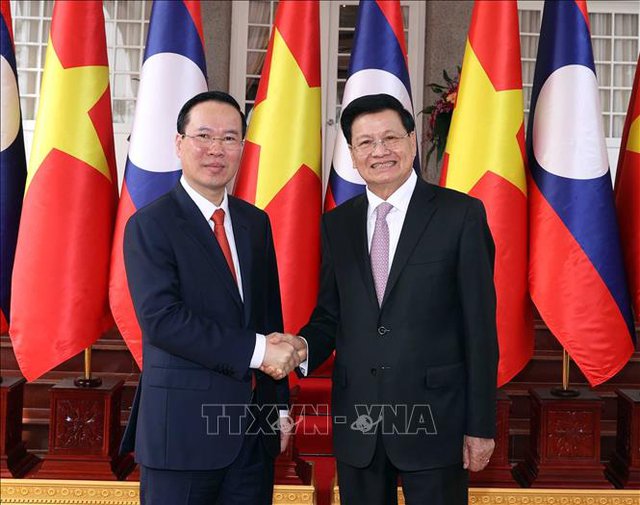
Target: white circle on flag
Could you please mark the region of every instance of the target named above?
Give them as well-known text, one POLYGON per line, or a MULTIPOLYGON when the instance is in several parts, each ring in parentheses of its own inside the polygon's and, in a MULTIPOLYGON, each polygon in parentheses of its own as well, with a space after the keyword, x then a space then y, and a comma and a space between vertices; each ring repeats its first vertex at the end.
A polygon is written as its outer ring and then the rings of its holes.
POLYGON ((190 59, 182 55, 174 53, 158 53, 147 59, 142 68, 134 121, 129 150, 129 158, 137 166, 147 171, 160 172, 174 171, 181 168, 175 152, 176 122, 179 111, 186 101, 195 95, 208 89, 206 80, 199 67, 190 59))
POLYGON ((10 146, 17 137, 20 127, 20 119, 19 96, 15 75, 11 66, 3 55, 0 59, 0 75, 1 97, 2 108, 1 106, 0 150, 4 150, 10 146))
MULTIPOLYGON (((351 75, 345 85, 342 104, 342 110, 355 99, 365 95, 385 93, 393 96, 399 100, 406 109, 413 112, 410 96, 402 81, 395 75, 386 71, 377 69, 364 69, 351 75)), ((333 167, 341 178, 355 184, 365 185, 365 183, 353 165, 348 146, 345 138, 339 125, 334 149, 333 162, 333 167)))
POLYGON ((551 74, 541 88, 536 106, 533 124, 533 151, 538 164, 546 171, 562 177, 574 179, 590 179, 600 177, 608 172, 608 160, 600 104, 597 79, 592 70, 582 65, 568 65, 558 69, 551 74))

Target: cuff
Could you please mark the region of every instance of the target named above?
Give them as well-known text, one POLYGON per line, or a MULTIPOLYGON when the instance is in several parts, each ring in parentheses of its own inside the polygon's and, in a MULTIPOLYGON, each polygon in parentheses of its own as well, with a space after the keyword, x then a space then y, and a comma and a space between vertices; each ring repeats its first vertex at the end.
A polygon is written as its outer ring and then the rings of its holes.
POLYGON ((303 376, 307 376, 308 372, 309 350, 309 348, 308 343, 304 337, 300 336, 299 338, 304 341, 305 344, 307 348, 307 358, 305 361, 301 362, 299 366, 298 367, 303 376))
POLYGON ((261 334, 256 334, 256 341, 253 354, 250 363, 249 367, 253 369, 258 369, 262 365, 266 351, 266 337, 261 334))

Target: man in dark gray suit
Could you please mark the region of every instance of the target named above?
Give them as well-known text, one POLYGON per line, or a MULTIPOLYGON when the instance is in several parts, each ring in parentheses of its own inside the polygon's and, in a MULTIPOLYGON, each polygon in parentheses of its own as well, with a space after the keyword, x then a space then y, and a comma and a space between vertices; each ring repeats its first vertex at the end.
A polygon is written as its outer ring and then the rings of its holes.
POLYGON ((355 167, 367 184, 366 193, 348 201, 323 216, 321 284, 317 304, 308 324, 300 330, 301 339, 287 335, 273 338, 292 342, 305 362, 300 367, 304 373, 315 370, 335 349, 332 397, 333 435, 342 504, 395 504, 398 475, 408 504, 467 505, 468 470, 477 471, 485 467, 494 448, 496 376, 498 355, 493 275, 494 247, 482 203, 466 195, 428 184, 417 177, 412 165, 417 151, 414 118, 396 99, 388 95, 368 95, 352 101, 343 111, 341 123, 355 167))

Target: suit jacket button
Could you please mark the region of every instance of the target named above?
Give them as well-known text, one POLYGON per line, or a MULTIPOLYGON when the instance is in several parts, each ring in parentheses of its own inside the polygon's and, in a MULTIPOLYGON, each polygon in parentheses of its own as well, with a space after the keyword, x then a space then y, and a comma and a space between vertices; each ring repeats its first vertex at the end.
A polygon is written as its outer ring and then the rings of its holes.
POLYGON ((377 369, 375 368, 371 368, 370 372, 372 376, 376 376, 377 374, 377 369))
POLYGON ((390 331, 390 330, 383 326, 382 326, 380 327, 379 327, 377 331, 378 331, 379 335, 383 336, 390 331))

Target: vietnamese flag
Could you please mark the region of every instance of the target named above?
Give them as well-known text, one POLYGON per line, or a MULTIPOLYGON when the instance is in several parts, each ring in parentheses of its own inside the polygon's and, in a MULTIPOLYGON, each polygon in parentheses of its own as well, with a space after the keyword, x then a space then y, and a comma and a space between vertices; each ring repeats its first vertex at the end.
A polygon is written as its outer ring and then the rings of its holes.
POLYGON ((494 2, 477 0, 474 5, 464 57, 458 93, 445 152, 442 184, 482 200, 487 212, 488 221, 496 246, 495 274, 494 278, 497 296, 497 325, 500 355, 498 374, 498 386, 508 383, 526 364, 533 353, 533 325, 527 285, 527 188, 526 184, 522 86, 517 5, 516 1, 494 2))
POLYGON ((271 219, 278 263, 285 331, 295 333, 306 323, 315 305, 319 281, 321 193, 321 98, 319 19, 319 4, 317 0, 301 1, 284 0, 279 3, 246 140, 242 161, 236 182, 235 195, 265 210, 271 219))
POLYGON ((636 71, 622 138, 616 176, 615 190, 615 200, 628 283, 636 320, 640 319, 640 94, 638 89, 640 80, 639 59, 636 71))
POLYGON ((90 346, 112 324, 107 297, 109 258, 117 195, 117 183, 104 20, 101 1, 57 1, 54 6, 32 148, 28 170, 13 276, 10 334, 18 363, 24 376, 31 381, 90 346))

